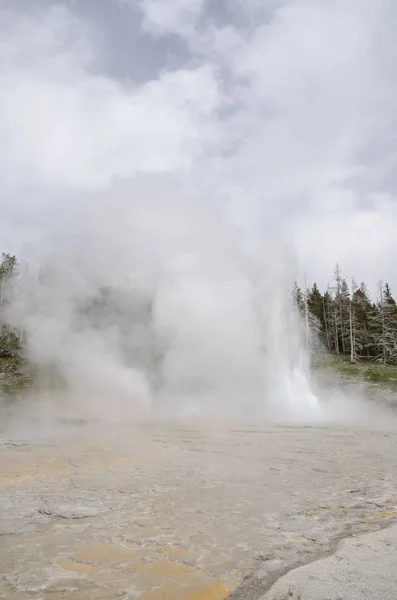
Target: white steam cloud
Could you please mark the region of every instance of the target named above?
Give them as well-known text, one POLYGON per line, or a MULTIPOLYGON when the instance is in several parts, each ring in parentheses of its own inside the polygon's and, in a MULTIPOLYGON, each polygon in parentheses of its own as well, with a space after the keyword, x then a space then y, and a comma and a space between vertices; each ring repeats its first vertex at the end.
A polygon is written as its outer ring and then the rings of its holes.
POLYGON ((309 385, 307 357, 302 349, 301 333, 290 303, 290 286, 303 265, 322 285, 337 259, 360 280, 381 275, 393 282, 391 252, 396 243, 391 223, 397 216, 391 172, 396 156, 396 85, 392 75, 396 64, 394 2, 355 0, 320 3, 307 0, 261 3, 250 1, 233 3, 233 12, 212 13, 207 2, 119 2, 111 9, 140 24, 142 54, 133 53, 122 77, 106 66, 102 57, 117 45, 118 27, 105 31, 112 43, 104 49, 105 26, 99 17, 106 3, 84 0, 85 14, 72 3, 32 2, 29 6, 8 2, 0 11, 0 168, 2 185, 0 234, 3 250, 15 252, 30 265, 11 316, 26 332, 31 356, 39 365, 56 367, 72 392, 65 395, 81 411, 106 417, 151 413, 234 413, 254 418, 285 406, 288 413, 306 418, 317 403, 309 385), (144 82, 133 77, 147 44, 156 60, 148 61, 144 82), (172 67, 166 47, 179 40, 178 66, 172 67), (37 271, 44 263, 49 269, 39 280, 37 271), (371 255, 366 241, 371 234, 371 255))

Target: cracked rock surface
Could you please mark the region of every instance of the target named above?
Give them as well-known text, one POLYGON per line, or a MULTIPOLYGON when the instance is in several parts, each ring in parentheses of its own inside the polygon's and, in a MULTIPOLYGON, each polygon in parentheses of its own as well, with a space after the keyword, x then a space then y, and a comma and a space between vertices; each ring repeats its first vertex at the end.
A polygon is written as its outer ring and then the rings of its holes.
MULTIPOLYGON (((126 424, 50 426, 48 434, 35 435, 33 425, 28 435, 4 434, 0 440, 0 598, 15 600, 107 600, 117 598, 152 600, 222 600, 227 597, 246 600, 283 599, 283 577, 292 576, 295 568, 333 554, 343 539, 380 530, 397 520, 397 432, 313 427, 219 427, 204 425, 138 425, 126 424)), ((300 600, 320 600, 322 596, 302 596, 300 600)))
POLYGON ((283 600, 287 598, 291 600, 395 600, 397 596, 397 572, 396 567, 397 545, 397 528, 394 524, 392 527, 377 532, 343 540, 333 555, 292 571, 283 577, 263 596, 262 600, 283 600))

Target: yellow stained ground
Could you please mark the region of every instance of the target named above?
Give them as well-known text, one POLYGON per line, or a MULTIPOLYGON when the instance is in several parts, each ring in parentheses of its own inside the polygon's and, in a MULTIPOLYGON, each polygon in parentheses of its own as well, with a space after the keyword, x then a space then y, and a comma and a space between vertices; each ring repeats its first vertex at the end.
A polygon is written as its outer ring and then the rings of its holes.
MULTIPOLYGON (((83 545, 77 548, 72 557, 63 557, 56 560, 56 564, 66 571, 72 572, 80 576, 85 576, 91 580, 101 582, 123 581, 128 582, 132 575, 138 588, 144 590, 141 596, 142 600, 224 600, 230 593, 232 588, 218 581, 213 580, 198 570, 182 562, 188 555, 187 550, 165 546, 161 548, 151 556, 165 555, 159 560, 148 560, 147 554, 143 557, 138 549, 119 546, 115 544, 98 543, 83 545)), ((235 573, 236 581, 240 574, 235 573)))

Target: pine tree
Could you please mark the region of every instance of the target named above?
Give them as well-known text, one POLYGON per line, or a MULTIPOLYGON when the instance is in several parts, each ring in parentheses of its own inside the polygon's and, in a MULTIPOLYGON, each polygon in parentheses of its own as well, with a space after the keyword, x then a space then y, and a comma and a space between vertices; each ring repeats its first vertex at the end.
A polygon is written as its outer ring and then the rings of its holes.
POLYGON ((391 294, 390 288, 388 284, 384 285, 381 281, 378 284, 378 300, 375 313, 372 319, 372 335, 376 353, 376 359, 384 364, 397 363, 397 310, 396 303, 391 294))
POLYGON ((330 352, 335 350, 334 323, 334 311, 332 293, 328 284, 327 289, 323 297, 323 320, 326 337, 327 347, 330 352))
POLYGON ((384 301, 388 306, 396 308, 396 302, 392 296, 390 287, 388 283, 386 281, 383 292, 384 300, 384 301))
POLYGON ((344 339, 343 330, 342 302, 341 299, 342 279, 340 269, 337 263, 334 273, 334 283, 335 281, 334 290, 334 314, 333 318, 334 322, 335 338, 335 350, 338 355, 341 350, 343 354, 345 350, 343 346, 342 341, 344 339))
POLYGON ((292 292, 293 301, 295 306, 298 310, 300 316, 304 316, 304 297, 303 293, 301 289, 298 285, 296 281, 295 280, 292 292))
POLYGON ((312 287, 308 292, 308 306, 310 313, 316 317, 322 324, 323 320, 323 297, 315 282, 312 287))
POLYGON ((361 283, 359 287, 352 292, 352 308, 354 316, 355 328, 355 333, 356 353, 361 357, 365 357, 368 359, 373 355, 373 343, 371 337, 370 324, 373 313, 373 308, 370 301, 367 289, 364 283, 361 283))
POLYGON ((320 346, 323 341, 323 297, 318 288, 317 284, 315 282, 311 289, 307 293, 308 320, 309 330, 309 349, 313 352, 320 346))
POLYGON ((349 318, 350 344, 350 363, 356 363, 359 359, 363 349, 362 344, 360 338, 360 323, 359 323, 356 311, 355 295, 356 295, 358 288, 356 283, 353 278, 351 288, 352 292, 352 296, 349 305, 350 309, 349 318))
POLYGON ((351 338, 350 331, 351 309, 351 300, 349 287, 345 279, 341 279, 339 301, 339 308, 338 312, 340 321, 340 341, 343 353, 347 353, 350 352, 351 338))
POLYGON ((301 320, 304 325, 306 347, 310 352, 314 352, 319 345, 321 340, 322 322, 311 310, 310 304, 312 291, 315 290, 316 298, 318 302, 318 294, 320 297, 320 304, 322 301, 322 297, 316 285, 310 290, 306 290, 304 294, 295 281, 292 291, 293 301, 298 311, 301 320))
POLYGON ((0 264, 0 335, 2 335, 5 324, 4 312, 7 305, 10 301, 11 292, 12 286, 15 281, 18 274, 18 268, 19 270, 18 262, 15 256, 13 255, 2 253, 2 260, 0 264))
POLYGON ((384 333, 386 342, 387 354, 387 362, 392 363, 397 363, 397 309, 396 302, 392 296, 389 284, 385 283, 383 290, 383 302, 384 324, 384 333))

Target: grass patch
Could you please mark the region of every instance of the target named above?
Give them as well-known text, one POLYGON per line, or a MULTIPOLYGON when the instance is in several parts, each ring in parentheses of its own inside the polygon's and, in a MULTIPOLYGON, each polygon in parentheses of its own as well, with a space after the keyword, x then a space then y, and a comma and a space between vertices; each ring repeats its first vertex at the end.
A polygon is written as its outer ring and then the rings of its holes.
POLYGON ((327 359, 313 360, 313 368, 316 369, 327 367, 331 367, 338 371, 342 376, 378 385, 392 390, 397 392, 397 365, 385 365, 376 363, 366 360, 362 360, 356 363, 351 363, 349 357, 343 356, 332 356, 327 359))

